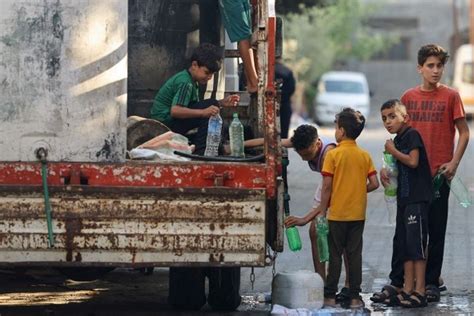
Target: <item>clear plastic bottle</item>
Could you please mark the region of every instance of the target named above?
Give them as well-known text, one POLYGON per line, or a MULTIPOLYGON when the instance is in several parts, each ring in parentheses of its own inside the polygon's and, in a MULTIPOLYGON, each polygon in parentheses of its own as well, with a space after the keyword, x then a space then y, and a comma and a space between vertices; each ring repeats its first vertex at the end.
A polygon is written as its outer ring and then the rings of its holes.
POLYGON ((230 144, 231 156, 238 157, 245 157, 244 148, 244 135, 243 126, 238 118, 238 113, 233 113, 233 120, 229 127, 229 132, 230 144))
POLYGON ((449 184, 451 192, 454 194, 458 201, 460 205, 466 208, 472 205, 472 198, 469 193, 465 185, 464 185, 459 177, 455 175, 448 184, 449 184))
POLYGON ((396 221, 397 205, 397 193, 398 183, 397 179, 398 175, 398 170, 395 158, 390 154, 385 152, 383 159, 383 168, 385 168, 389 177, 389 184, 384 190, 384 200, 385 200, 388 212, 388 221, 390 225, 394 225, 396 221))
POLYGON ((316 227, 317 231, 317 241, 319 257, 319 261, 321 262, 325 262, 329 261, 329 252, 327 236, 329 231, 328 223, 326 217, 322 216, 318 216, 317 219, 316 227))
POLYGON ((218 150, 221 138, 222 124, 223 122, 221 116, 218 114, 209 118, 208 126, 208 130, 206 143, 206 147, 204 155, 207 156, 218 156, 218 150))

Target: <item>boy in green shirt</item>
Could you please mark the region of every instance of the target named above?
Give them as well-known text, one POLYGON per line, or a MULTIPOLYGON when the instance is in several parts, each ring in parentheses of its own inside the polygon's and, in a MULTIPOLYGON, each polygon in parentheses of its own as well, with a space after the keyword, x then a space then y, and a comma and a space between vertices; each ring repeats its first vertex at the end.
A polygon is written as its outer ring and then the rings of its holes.
POLYGON ((196 147, 195 154, 203 154, 206 146, 207 130, 209 117, 219 114, 220 107, 225 106, 235 106, 239 101, 239 95, 232 95, 222 100, 209 99, 205 100, 199 100, 199 84, 207 84, 214 74, 220 70, 222 62, 222 56, 218 47, 211 44, 205 43, 196 48, 191 57, 191 64, 189 68, 178 73, 166 81, 157 94, 154 100, 151 110, 151 118, 155 119, 165 124, 174 132, 181 134, 186 134, 190 129, 198 128, 194 141, 196 147))

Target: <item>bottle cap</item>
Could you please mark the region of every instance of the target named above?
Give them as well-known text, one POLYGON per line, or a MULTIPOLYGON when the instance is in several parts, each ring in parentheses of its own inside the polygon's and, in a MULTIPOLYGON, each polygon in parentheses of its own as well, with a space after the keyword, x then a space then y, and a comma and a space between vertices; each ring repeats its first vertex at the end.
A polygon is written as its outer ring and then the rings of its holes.
POLYGON ((233 118, 238 118, 238 113, 236 112, 233 113, 233 118))

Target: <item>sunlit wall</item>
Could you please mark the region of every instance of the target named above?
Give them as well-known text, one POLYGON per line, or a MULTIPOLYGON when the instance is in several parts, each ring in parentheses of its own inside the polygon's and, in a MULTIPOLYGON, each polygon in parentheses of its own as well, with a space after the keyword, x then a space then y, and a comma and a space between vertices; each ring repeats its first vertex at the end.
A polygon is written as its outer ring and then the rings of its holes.
POLYGON ((46 147, 49 152, 48 159, 54 161, 121 161, 125 159, 127 84, 127 43, 128 1, 118 0, 95 1, 81 0, 35 0, 31 1, 1 0, 0 5, 0 161, 35 161, 34 150, 39 147, 46 147))

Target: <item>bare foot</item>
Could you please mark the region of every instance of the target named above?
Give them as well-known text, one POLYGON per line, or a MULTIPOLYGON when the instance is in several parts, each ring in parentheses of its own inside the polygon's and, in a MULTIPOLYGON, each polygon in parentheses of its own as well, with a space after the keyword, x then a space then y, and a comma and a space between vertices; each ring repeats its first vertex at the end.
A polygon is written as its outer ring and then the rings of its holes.
POLYGON ((336 304, 335 298, 324 298, 324 301, 323 306, 326 307, 339 307, 336 304))

